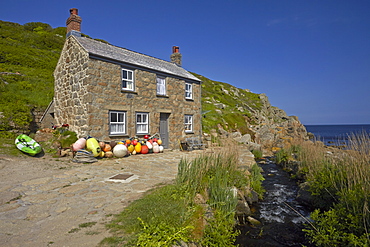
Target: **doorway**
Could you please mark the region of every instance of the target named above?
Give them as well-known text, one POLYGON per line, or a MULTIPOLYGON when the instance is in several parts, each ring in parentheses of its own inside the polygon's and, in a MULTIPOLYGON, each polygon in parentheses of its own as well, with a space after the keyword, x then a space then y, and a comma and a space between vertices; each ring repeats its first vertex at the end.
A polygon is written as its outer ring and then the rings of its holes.
POLYGON ((168 121, 170 114, 171 113, 160 113, 160 119, 159 130, 162 142, 162 146, 165 148, 169 148, 169 134, 168 121))

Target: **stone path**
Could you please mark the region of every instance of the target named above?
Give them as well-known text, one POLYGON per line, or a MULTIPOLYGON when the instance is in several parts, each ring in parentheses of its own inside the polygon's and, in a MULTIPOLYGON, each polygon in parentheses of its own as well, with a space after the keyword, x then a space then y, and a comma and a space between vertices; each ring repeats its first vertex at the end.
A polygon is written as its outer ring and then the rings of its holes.
MULTIPOLYGON (((72 163, 69 158, 57 159, 45 156, 40 158, 28 157, 16 157, 0 156, 0 246, 86 246, 95 246, 104 238, 110 236, 109 232, 105 229, 105 224, 112 220, 112 215, 120 212, 131 202, 141 197, 143 193, 161 183, 169 183, 175 178, 177 171, 177 165, 182 157, 190 160, 208 150, 202 150, 189 152, 169 151, 159 154, 137 155, 118 159, 107 159, 91 164, 72 163), (109 179, 118 174, 133 175, 125 180, 115 180, 109 179)), ((246 153, 244 161, 253 159, 250 153, 246 153)))

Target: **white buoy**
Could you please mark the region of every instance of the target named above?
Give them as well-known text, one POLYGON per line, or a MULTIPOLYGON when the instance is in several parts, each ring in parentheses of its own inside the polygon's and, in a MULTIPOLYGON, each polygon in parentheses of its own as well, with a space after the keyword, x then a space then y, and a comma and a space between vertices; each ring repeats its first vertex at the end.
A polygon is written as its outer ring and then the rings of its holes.
POLYGON ((117 144, 113 149, 113 153, 115 157, 121 158, 127 155, 128 151, 126 146, 123 144, 117 144))

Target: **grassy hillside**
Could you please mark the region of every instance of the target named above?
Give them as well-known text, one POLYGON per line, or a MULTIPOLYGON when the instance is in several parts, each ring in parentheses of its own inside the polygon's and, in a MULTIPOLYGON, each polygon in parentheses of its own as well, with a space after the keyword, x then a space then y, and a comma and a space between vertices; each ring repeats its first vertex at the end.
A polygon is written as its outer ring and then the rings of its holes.
POLYGON ((262 103, 259 94, 252 93, 247 90, 237 88, 229 84, 211 80, 200 75, 193 73, 196 77, 202 80, 202 107, 203 117, 202 121, 203 125, 203 131, 208 133, 217 126, 218 123, 221 127, 229 132, 239 131, 243 134, 250 133, 249 124, 255 124, 253 114, 260 111, 262 107, 262 103))
POLYGON ((48 24, 37 22, 33 22, 22 25, 15 23, 0 21, 0 113, 2 117, 0 120, 0 130, 9 130, 13 128, 21 129, 27 128, 32 118, 30 109, 37 108, 46 108, 53 96, 53 76, 52 74, 58 60, 65 38, 66 28, 60 27, 54 29, 48 24))

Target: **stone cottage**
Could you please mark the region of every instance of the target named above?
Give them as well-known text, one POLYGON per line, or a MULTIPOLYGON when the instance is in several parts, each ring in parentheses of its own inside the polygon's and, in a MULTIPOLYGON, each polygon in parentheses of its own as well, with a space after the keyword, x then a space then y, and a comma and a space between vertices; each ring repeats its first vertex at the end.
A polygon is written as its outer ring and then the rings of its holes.
POLYGON ((67 37, 54 73, 55 83, 55 91, 53 103, 54 115, 56 125, 69 124, 71 130, 77 132, 80 137, 90 135, 101 141, 122 140, 129 137, 159 134, 165 148, 179 149, 179 139, 187 137, 201 136, 201 81, 190 73, 181 67, 181 55, 178 47, 174 46, 170 62, 81 36, 81 20, 77 9, 70 9, 70 16, 67 20, 67 37))

